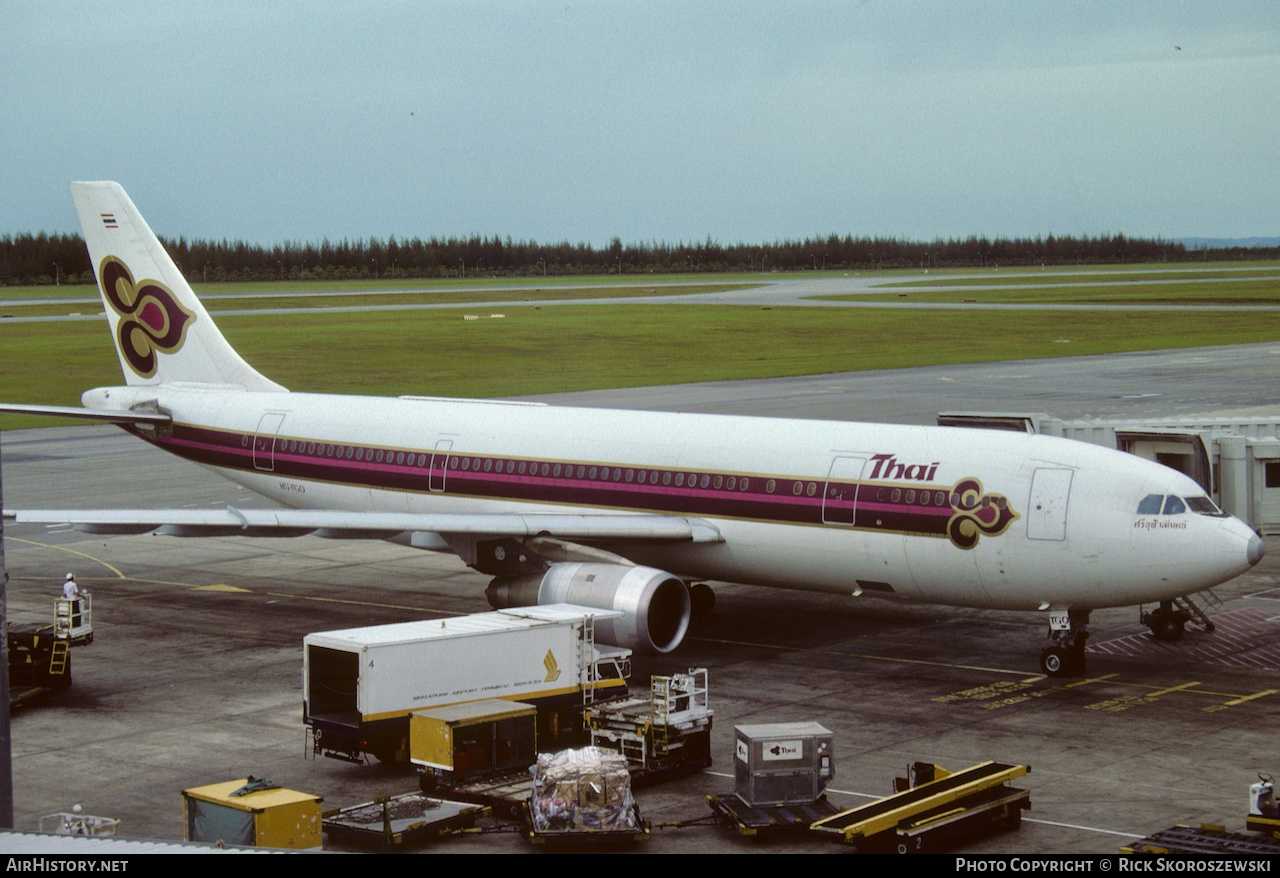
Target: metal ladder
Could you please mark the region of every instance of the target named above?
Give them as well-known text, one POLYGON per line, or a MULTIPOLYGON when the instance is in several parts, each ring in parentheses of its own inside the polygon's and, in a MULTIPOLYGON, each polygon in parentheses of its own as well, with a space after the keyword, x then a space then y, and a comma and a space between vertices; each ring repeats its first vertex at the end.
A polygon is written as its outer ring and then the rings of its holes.
POLYGON ((594 615, 588 615, 583 619, 578 646, 578 666, 585 679, 580 681, 584 706, 594 704, 598 679, 598 670, 595 665, 595 654, 594 615))
POLYGON ((1215 631, 1215 625, 1208 617, 1208 613, 1215 611, 1221 607, 1223 602, 1210 588, 1200 592, 1175 598, 1172 603, 1178 609, 1186 613, 1203 627, 1205 631, 1210 632, 1215 631))
POLYGON ((49 665, 49 671, 50 675, 59 676, 65 674, 69 653, 69 644, 64 640, 55 640, 51 649, 49 665))

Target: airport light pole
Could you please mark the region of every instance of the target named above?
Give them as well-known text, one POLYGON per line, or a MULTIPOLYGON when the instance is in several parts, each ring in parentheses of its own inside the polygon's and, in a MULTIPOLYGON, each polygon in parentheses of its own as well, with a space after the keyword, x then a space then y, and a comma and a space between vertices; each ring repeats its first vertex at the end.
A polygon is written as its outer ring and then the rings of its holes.
POLYGON ((14 828, 10 710, 8 694, 9 688, 7 622, 7 586, 9 577, 4 552, 3 507, 2 480, 0 480, 0 632, 5 633, 0 639, 0 689, 4 694, 4 706, 0 718, 0 828, 14 828))

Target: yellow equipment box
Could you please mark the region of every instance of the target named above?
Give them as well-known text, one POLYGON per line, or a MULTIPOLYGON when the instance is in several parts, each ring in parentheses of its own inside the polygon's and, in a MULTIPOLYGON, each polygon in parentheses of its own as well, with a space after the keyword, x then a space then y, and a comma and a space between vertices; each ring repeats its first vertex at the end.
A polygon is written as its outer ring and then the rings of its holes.
POLYGON ((242 779, 183 790, 184 839, 190 841, 219 842, 230 845, 255 846, 285 849, 318 850, 322 848, 321 797, 278 787, 264 787, 262 781, 250 777, 242 779))
POLYGON ((532 705, 499 699, 487 699, 412 713, 410 717, 410 759, 415 764, 464 777, 507 770, 513 767, 527 769, 536 759, 536 710, 532 705))

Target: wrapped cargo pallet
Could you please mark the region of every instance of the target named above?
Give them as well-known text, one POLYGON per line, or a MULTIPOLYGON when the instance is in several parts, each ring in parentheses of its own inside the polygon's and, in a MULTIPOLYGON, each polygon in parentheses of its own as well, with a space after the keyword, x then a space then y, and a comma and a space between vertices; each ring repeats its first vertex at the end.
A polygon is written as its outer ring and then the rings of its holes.
POLYGON ((626 759, 619 753, 592 747, 539 755, 533 769, 534 779, 530 812, 535 833, 558 832, 627 832, 641 830, 631 791, 631 780, 626 759))

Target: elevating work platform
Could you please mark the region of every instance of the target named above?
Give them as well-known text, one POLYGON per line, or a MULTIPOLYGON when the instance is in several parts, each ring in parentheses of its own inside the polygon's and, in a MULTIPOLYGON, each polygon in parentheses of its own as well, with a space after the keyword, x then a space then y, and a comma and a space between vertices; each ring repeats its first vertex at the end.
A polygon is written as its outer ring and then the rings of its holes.
POLYGON ((54 599, 53 625, 34 623, 18 624, 8 623, 7 630, 8 662, 10 688, 10 709, 26 704, 41 696, 69 688, 72 681, 70 648, 93 643, 92 595, 84 591, 76 598, 59 597, 54 599))

